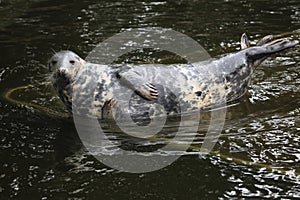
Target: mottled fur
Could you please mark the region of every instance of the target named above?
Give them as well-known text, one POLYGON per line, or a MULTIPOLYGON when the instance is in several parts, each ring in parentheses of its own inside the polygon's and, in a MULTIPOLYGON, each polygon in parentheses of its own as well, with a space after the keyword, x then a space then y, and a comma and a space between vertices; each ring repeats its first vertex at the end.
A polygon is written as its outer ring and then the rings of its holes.
MULTIPOLYGON (((242 50, 235 53, 225 55, 202 62, 187 64, 174 64, 170 65, 154 64, 135 65, 131 64, 97 65, 97 64, 87 63, 74 53, 70 51, 62 51, 55 54, 49 61, 49 70, 53 72, 53 84, 57 91, 59 96, 69 110, 71 111, 72 107, 72 98, 76 98, 77 104, 83 107, 88 106, 86 102, 88 95, 93 95, 93 103, 96 109, 97 116, 104 119, 108 114, 112 113, 117 117, 122 115, 119 105, 126 105, 126 102, 119 98, 121 92, 128 91, 135 91, 130 100, 129 107, 124 110, 132 116, 136 118, 166 113, 171 114, 186 112, 209 107, 240 98, 246 91, 255 67, 261 63, 268 56, 272 54, 294 46, 299 42, 291 41, 285 38, 273 41, 271 36, 267 36, 258 42, 258 46, 250 47, 246 35, 243 35, 241 41, 242 50), (89 91, 95 86, 96 91, 89 91), (73 92, 75 87, 78 93, 73 92)), ((95 112, 87 108, 85 108, 90 112, 95 112)))

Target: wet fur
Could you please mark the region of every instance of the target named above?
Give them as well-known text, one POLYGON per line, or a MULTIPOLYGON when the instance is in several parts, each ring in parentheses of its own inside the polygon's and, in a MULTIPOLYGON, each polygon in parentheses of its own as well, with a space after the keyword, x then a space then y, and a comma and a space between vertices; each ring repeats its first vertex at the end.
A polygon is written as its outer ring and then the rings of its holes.
MULTIPOLYGON (((76 58, 77 55, 69 51, 58 52, 53 56, 63 60, 67 57, 78 60, 75 64, 79 69, 67 68, 71 66, 50 66, 54 58, 50 59, 49 69, 53 70, 52 79, 53 84, 57 91, 60 98, 69 110, 72 111, 72 97, 75 97, 79 106, 86 107, 85 100, 92 85, 96 87, 96 93, 94 97, 94 102, 99 118, 104 116, 102 112, 106 110, 114 113, 115 117, 122 117, 121 109, 117 106, 114 106, 113 111, 105 106, 109 105, 112 106, 109 102, 113 100, 118 100, 116 96, 126 88, 119 80, 117 74, 121 72, 132 70, 137 72, 142 80, 150 82, 156 86, 158 93, 158 99, 151 101, 145 100, 137 94, 133 94, 130 100, 130 107, 124 110, 135 118, 148 117, 154 112, 156 116, 162 114, 166 111, 168 115, 184 112, 188 112, 198 109, 202 109, 223 103, 235 100, 241 97, 246 91, 256 66, 257 66, 270 55, 288 48, 295 46, 298 42, 289 40, 285 38, 271 41, 272 37, 268 36, 258 42, 259 46, 249 47, 249 42, 244 34, 242 37, 242 50, 238 52, 229 54, 202 62, 190 64, 175 64, 166 66, 158 64, 132 65, 128 64, 114 65, 99 65, 90 63, 86 63, 82 60, 76 58), (68 71, 64 74, 59 70, 66 67, 68 71), (156 104, 162 105, 163 108, 157 109, 156 104), (78 90, 76 95, 73 90, 75 86, 78 90), (172 90, 166 87, 172 85, 172 90)), ((116 102, 121 105, 127 102, 116 102)), ((69 65, 66 61, 64 65, 69 65)))

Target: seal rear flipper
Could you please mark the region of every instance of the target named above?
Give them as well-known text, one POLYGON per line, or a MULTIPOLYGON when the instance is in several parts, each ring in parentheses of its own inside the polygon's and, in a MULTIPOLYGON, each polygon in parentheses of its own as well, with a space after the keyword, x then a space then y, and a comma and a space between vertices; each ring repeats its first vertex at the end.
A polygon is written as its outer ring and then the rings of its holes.
POLYGON ((262 38, 262 39, 258 41, 256 45, 259 46, 265 45, 265 44, 269 42, 273 39, 273 35, 268 35, 262 38))
POLYGON ((262 46, 258 46, 247 49, 249 50, 246 52, 246 56, 247 56, 249 60, 256 61, 261 61, 265 59, 266 57, 270 55, 284 50, 289 48, 293 47, 299 43, 300 42, 296 40, 292 41, 286 38, 281 38, 283 39, 278 39, 265 44, 262 46))
POLYGON ((245 49, 249 47, 250 47, 250 43, 246 34, 244 32, 241 37, 241 43, 240 41, 241 45, 241 49, 245 49))
POLYGON ((138 95, 147 100, 153 100, 157 99, 158 93, 158 92, 154 84, 151 83, 144 79, 141 75, 136 72, 132 70, 125 72, 120 72, 117 74, 117 78, 120 80, 121 84, 123 84, 137 93, 138 95))

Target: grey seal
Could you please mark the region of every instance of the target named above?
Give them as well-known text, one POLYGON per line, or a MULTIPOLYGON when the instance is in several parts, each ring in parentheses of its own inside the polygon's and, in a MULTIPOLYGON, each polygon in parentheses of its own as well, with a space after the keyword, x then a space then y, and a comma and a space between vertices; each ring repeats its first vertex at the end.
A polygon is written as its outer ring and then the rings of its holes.
POLYGON ((251 46, 245 33, 244 33, 241 38, 241 50, 236 52, 223 55, 204 61, 187 64, 173 64, 169 65, 157 64, 144 64, 140 65, 128 64, 115 64, 105 65, 90 63, 87 62, 71 51, 61 51, 54 54, 48 63, 49 69, 52 74, 52 83, 62 101, 70 112, 72 111, 72 98, 79 98, 83 105, 87 95, 93 95, 93 102, 98 118, 105 118, 112 115, 115 117, 120 114, 118 108, 122 103, 119 102, 117 97, 124 87, 134 93, 130 98, 129 106, 125 111, 138 118, 153 115, 158 115, 165 112, 169 115, 193 111, 199 109, 206 109, 222 103, 224 100, 228 102, 239 99, 246 92, 255 68, 269 56, 276 53, 292 47, 298 44, 298 40, 290 40, 286 38, 275 39, 272 35, 266 36, 257 42, 255 46, 251 46), (91 84, 95 84, 96 90, 91 93, 86 92, 91 88, 91 84), (81 87, 80 92, 74 93, 74 88, 81 87), (166 86, 172 85, 172 90, 166 86), (157 104, 162 106, 157 108, 157 104))

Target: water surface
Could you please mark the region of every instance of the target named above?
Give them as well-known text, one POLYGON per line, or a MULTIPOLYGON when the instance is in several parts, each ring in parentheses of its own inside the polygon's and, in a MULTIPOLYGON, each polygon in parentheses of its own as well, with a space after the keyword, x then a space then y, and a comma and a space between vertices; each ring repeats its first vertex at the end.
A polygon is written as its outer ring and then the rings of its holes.
MULTIPOLYGON (((2 95, 11 88, 29 85, 34 86, 13 94, 13 98, 26 102, 24 105, 16 104, 4 98, 0 99, 0 155, 0 194, 3 199, 96 199, 222 199, 236 197, 277 198, 300 198, 299 174, 300 148, 300 102, 299 47, 278 54, 269 59, 256 70, 248 93, 240 100, 238 105, 228 108, 227 119, 223 132, 212 154, 199 159, 198 150, 201 133, 187 153, 171 165, 158 171, 142 174, 121 173, 98 162, 83 149, 72 120, 49 114, 47 107, 64 113, 64 109, 50 87, 44 85, 49 74, 45 65, 54 50, 71 49, 84 58, 100 42, 115 34, 132 28, 157 27, 171 28, 191 37, 202 45, 213 56, 234 51, 238 48, 238 43, 241 33, 246 32, 252 40, 268 34, 290 33, 292 37, 299 40, 300 5, 298 0, 286 1, 248 0, 238 1, 194 1, 83 1, 33 0, 27 1, 15 0, 0 2, 0 56, 0 90, 2 95), (30 105, 40 105, 39 109, 30 105)), ((156 61, 157 57, 148 52, 138 52, 134 58, 127 58, 127 61, 156 61)), ((167 62, 178 62, 172 59, 167 62)))

